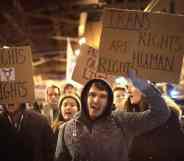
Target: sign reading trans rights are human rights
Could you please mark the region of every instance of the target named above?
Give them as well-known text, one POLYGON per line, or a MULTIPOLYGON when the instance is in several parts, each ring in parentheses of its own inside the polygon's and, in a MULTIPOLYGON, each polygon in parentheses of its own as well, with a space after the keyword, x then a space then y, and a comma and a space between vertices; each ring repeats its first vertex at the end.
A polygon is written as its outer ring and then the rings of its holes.
POLYGON ((0 104, 15 103, 32 102, 34 98, 33 77, 32 66, 32 62, 31 51, 30 47, 15 47, 11 48, 5 48, 0 49, 0 104))
POLYGON ((179 81, 182 63, 182 54, 184 54, 184 16, 178 15, 151 13, 147 13, 139 11, 134 11, 111 9, 105 9, 103 17, 103 27, 100 48, 100 54, 98 64, 98 71, 103 73, 107 73, 117 75, 122 75, 126 76, 129 69, 135 69, 138 75, 142 78, 157 82, 169 81, 173 82, 177 82, 179 81))

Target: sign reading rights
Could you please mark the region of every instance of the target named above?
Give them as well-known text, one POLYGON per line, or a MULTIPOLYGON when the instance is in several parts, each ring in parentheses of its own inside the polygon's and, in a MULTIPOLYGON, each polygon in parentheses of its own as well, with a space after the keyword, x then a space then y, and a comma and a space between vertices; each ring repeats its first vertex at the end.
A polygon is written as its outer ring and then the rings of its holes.
POLYGON ((170 81, 175 83, 179 81, 182 63, 182 60, 184 52, 184 16, 179 15, 167 14, 149 13, 138 11, 121 10, 113 9, 105 9, 103 20, 103 28, 100 47, 100 54, 98 64, 98 71, 101 72, 116 75, 122 75, 127 76, 128 69, 135 69, 138 75, 142 78, 157 82, 170 81))
POLYGON ((9 103, 13 103, 32 102, 34 98, 33 77, 32 66, 32 62, 31 51, 30 47, 13 47, 11 48, 5 48, 0 49, 0 104, 9 103))
POLYGON ((112 75, 104 73, 101 73, 96 71, 97 67, 97 62, 99 54, 97 49, 95 49, 87 45, 82 45, 81 48, 81 53, 77 59, 77 63, 74 69, 73 76, 72 74, 72 79, 81 84, 85 84, 88 80, 96 78, 99 78, 107 80, 108 82, 112 84, 114 77, 112 75))

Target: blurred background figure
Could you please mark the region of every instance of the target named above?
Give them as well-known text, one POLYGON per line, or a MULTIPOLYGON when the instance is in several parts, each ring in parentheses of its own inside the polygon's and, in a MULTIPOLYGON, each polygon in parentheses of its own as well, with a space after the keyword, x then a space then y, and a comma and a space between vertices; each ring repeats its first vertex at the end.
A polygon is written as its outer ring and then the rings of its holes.
POLYGON ((33 109, 35 112, 42 113, 43 107, 43 106, 42 102, 35 101, 33 105, 33 109))
POLYGON ((50 124, 51 126, 52 124, 55 120, 56 119, 59 112, 58 101, 61 94, 59 87, 55 86, 57 85, 51 85, 53 86, 49 86, 47 89, 46 94, 46 103, 44 107, 43 106, 42 114, 46 116, 50 124))
POLYGON ((64 86, 63 93, 64 94, 75 94, 77 90, 76 89, 73 84, 69 83, 68 83, 64 86))
POLYGON ((59 113, 57 118, 55 122, 54 122, 52 127, 55 135, 56 137, 58 136, 59 128, 63 123, 70 120, 74 115, 75 114, 80 110, 81 106, 80 100, 76 95, 72 94, 67 94, 63 95, 60 99, 58 105, 59 103, 59 113))
POLYGON ((114 100, 113 105, 114 103, 114 108, 117 110, 125 110, 125 105, 126 107, 125 103, 127 102, 128 96, 127 88, 125 86, 116 84, 115 86, 114 84, 113 90, 113 94, 114 100))

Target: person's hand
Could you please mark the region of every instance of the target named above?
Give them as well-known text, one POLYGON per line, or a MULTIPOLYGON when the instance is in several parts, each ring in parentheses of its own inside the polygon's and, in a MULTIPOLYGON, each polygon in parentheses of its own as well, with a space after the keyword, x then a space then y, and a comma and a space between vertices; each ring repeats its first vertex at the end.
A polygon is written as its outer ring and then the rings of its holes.
POLYGON ((139 89, 141 91, 143 91, 148 88, 148 85, 149 87, 148 81, 141 79, 138 77, 137 76, 135 70, 129 70, 128 75, 129 78, 135 87, 139 89))
POLYGON ((160 96, 161 94, 159 90, 149 81, 145 80, 142 79, 137 76, 135 70, 129 70, 128 75, 129 78, 135 87, 139 89, 142 93, 147 95, 146 89, 150 89, 148 90, 151 91, 156 94, 160 96))

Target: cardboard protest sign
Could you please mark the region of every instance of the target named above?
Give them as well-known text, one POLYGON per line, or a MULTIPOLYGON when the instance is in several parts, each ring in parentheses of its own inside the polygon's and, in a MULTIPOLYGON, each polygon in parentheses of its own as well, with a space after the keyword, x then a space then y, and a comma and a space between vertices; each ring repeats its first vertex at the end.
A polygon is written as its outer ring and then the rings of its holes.
POLYGON ((102 22, 100 21, 98 22, 88 22, 86 25, 86 30, 84 34, 84 35, 86 39, 86 43, 90 46, 94 48, 99 49, 100 42, 100 38, 102 30, 102 22))
POLYGON ((114 77, 113 76, 108 74, 102 73, 96 71, 97 65, 98 53, 99 55, 98 50, 95 49, 87 45, 82 45, 81 49, 81 53, 77 59, 77 63, 74 69, 73 76, 72 74, 72 79, 81 84, 85 84, 88 80, 96 78, 101 78, 106 80, 110 83, 112 83, 114 79, 114 77))
POLYGON ((126 76, 129 69, 134 68, 138 75, 142 78, 157 82, 171 81, 172 82, 178 82, 180 76, 182 61, 184 50, 184 17, 180 15, 180 16, 169 14, 147 13, 139 11, 134 11, 111 9, 106 9, 104 13, 103 20, 103 28, 100 47, 100 53, 98 65, 98 71, 100 72, 118 75, 122 75, 126 76))
POLYGON ((31 102, 33 101, 34 95, 33 81, 32 62, 31 51, 30 47, 14 47, 10 48, 5 48, 0 49, 0 104, 16 103, 31 102))

